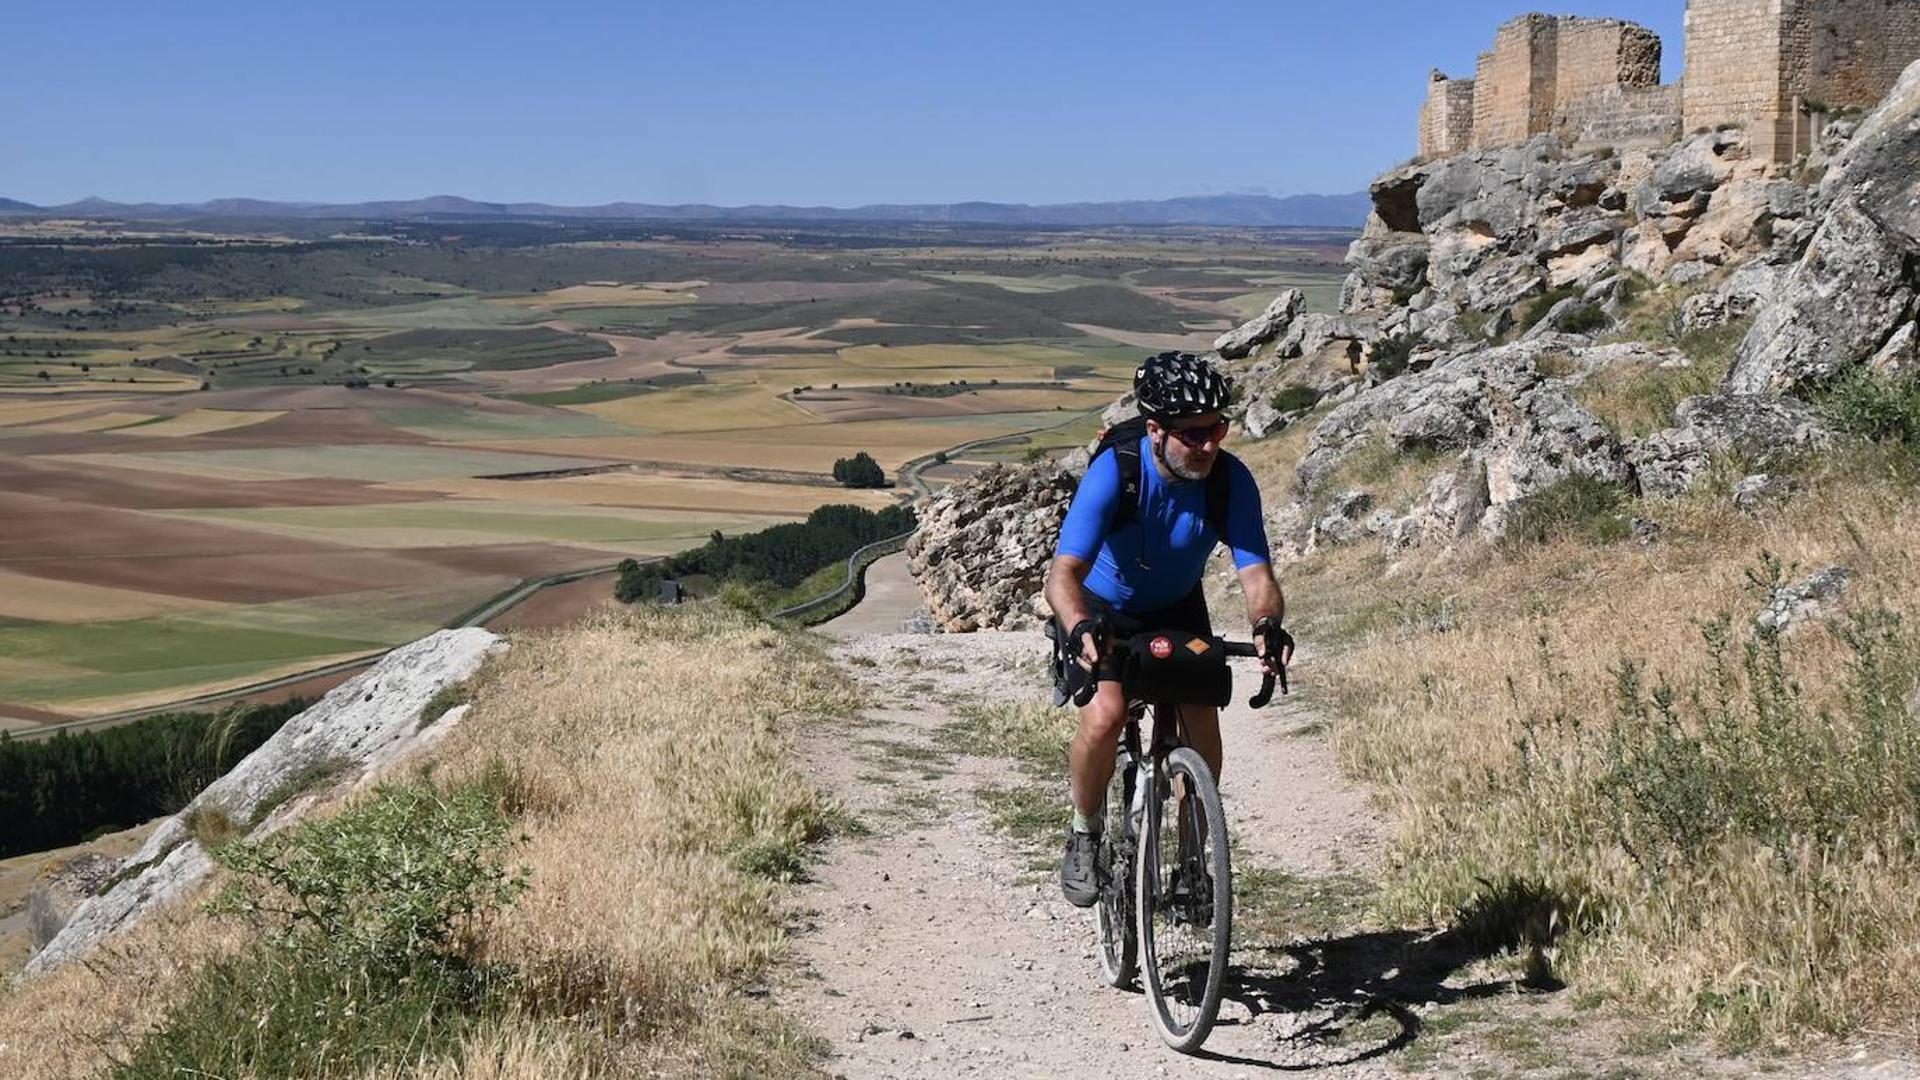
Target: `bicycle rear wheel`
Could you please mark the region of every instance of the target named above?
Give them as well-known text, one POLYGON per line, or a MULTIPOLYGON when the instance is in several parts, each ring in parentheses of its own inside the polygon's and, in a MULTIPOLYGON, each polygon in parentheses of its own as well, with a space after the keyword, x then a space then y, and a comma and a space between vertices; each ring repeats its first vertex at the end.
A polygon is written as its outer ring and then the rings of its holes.
POLYGON ((1132 756, 1122 751, 1106 793, 1106 826, 1097 856, 1104 881, 1095 911, 1103 982, 1111 987, 1120 988, 1130 985, 1138 973, 1131 871, 1135 830, 1132 824, 1132 798, 1138 772, 1132 756))
POLYGON ((1162 1039, 1175 1050, 1191 1054, 1204 1042, 1217 1018, 1230 948, 1231 924, 1231 877, 1226 824, 1216 784, 1207 766, 1194 750, 1184 747, 1174 749, 1149 783, 1135 864, 1138 932, 1143 978, 1154 1024, 1162 1039))

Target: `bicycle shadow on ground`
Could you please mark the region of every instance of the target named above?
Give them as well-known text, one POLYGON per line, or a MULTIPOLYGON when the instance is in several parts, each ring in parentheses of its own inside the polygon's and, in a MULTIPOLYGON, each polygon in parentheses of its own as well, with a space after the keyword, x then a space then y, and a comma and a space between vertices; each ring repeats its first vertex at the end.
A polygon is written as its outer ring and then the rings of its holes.
POLYGON ((1503 951, 1500 944, 1487 945, 1456 930, 1396 930, 1364 933, 1287 945, 1238 950, 1225 978, 1224 996, 1251 1015, 1222 1015, 1216 1032, 1271 1028, 1275 1058, 1246 1057, 1204 1048, 1196 1056, 1275 1071, 1301 1071, 1355 1064, 1404 1049, 1418 1039, 1424 1025, 1419 1006, 1452 1005, 1526 990, 1546 993, 1560 988, 1560 984, 1505 978, 1458 986, 1447 983, 1459 970, 1503 951))

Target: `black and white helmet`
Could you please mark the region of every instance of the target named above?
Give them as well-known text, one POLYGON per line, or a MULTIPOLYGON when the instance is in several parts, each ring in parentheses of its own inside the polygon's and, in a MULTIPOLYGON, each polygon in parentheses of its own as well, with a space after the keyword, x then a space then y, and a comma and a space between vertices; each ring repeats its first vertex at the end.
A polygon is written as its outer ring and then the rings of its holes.
POLYGON ((1140 412, 1149 417, 1168 418, 1224 411, 1230 403, 1232 382, 1217 371, 1210 362, 1189 353, 1168 351, 1151 356, 1135 373, 1133 384, 1140 412))

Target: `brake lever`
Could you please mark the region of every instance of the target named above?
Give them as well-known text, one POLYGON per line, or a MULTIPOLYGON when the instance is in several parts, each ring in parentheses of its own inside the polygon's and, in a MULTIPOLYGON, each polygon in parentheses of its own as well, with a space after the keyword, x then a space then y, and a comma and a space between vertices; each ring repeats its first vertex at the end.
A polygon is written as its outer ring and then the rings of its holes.
POLYGON ((1249 707, 1256 709, 1262 708, 1270 701, 1275 685, 1275 677, 1271 674, 1264 674, 1260 691, 1248 700, 1249 707))
MULTIPOLYGON (((1276 684, 1276 675, 1271 673, 1263 673, 1261 690, 1247 702, 1250 707, 1256 709, 1266 706, 1271 700, 1276 684)), ((1281 666, 1277 676, 1277 682, 1280 692, 1284 695, 1290 692, 1285 667, 1281 666)))

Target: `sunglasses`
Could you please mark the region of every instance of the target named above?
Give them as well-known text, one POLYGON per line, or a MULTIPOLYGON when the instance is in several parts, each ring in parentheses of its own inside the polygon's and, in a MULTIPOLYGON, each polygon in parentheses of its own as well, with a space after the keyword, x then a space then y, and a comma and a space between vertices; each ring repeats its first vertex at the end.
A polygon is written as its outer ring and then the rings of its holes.
POLYGON ((1166 429, 1168 434, 1190 448, 1198 448, 1209 442, 1219 442, 1227 435, 1230 426, 1228 420, 1222 419, 1210 425, 1206 425, 1166 429))

